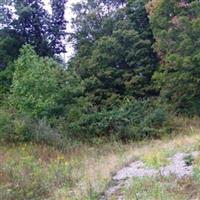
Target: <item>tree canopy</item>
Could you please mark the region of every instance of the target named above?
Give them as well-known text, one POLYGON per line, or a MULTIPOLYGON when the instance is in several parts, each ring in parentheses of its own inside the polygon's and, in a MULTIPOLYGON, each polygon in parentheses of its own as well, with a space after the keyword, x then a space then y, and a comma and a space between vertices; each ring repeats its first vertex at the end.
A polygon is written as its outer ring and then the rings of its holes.
POLYGON ((200 56, 199 52, 200 46, 200 36, 199 32, 200 22, 200 5, 199 1, 179 1, 162 1, 156 11, 151 16, 151 21, 154 34, 156 41, 154 45, 155 49, 160 56, 161 60, 159 71, 155 75, 155 80, 161 92, 161 96, 164 102, 168 103, 177 113, 198 114, 199 116, 200 106, 199 102, 200 98, 200 69, 199 62, 200 56))
MULTIPOLYGON (((89 1, 86 3, 75 5, 74 9, 80 8, 85 6, 88 10, 87 12, 83 12, 74 19, 73 23, 76 28, 73 36, 77 47, 77 53, 71 63, 70 67, 75 68, 76 72, 84 79, 86 88, 85 93, 86 95, 91 97, 92 103, 97 106, 106 105, 111 105, 126 97, 131 98, 145 98, 156 95, 156 94, 150 82, 157 65, 158 60, 156 55, 153 51, 152 46, 154 40, 145 8, 145 5, 143 1, 136 1, 125 6, 117 7, 117 11, 111 14, 105 14, 104 7, 99 8, 99 4, 93 3, 97 1, 89 1), (94 7, 89 7, 91 3, 94 7), (140 27, 136 24, 141 24, 141 27, 140 27), (88 22, 88 26, 84 24, 88 22), (98 12, 93 12, 98 9, 98 12), (101 17, 97 20, 100 15, 101 17), (78 26, 77 21, 79 21, 78 26)), ((105 2, 105 6, 110 7, 109 3, 105 2)))
POLYGON ((44 56, 53 56, 61 53, 66 51, 63 41, 66 35, 66 21, 64 16, 66 0, 51 0, 51 7, 52 13, 48 12, 45 8, 44 2, 41 0, 13 0, 8 7, 9 2, 0 4, 0 10, 2 11, 1 18, 2 19, 0 22, 3 29, 14 30, 17 37, 19 37, 23 44, 31 44, 39 55, 44 56))

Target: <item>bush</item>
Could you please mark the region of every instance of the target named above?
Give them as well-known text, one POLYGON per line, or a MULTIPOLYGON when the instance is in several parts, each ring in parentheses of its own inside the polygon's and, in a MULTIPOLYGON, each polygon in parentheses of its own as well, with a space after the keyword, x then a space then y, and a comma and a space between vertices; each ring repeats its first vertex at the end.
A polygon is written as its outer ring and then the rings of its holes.
POLYGON ((53 128, 48 124, 46 120, 42 119, 43 120, 38 120, 33 123, 31 127, 29 127, 30 129, 29 141, 36 142, 34 143, 44 144, 52 146, 61 147, 65 144, 64 143, 62 135, 58 133, 58 131, 54 128, 53 128))
POLYGON ((9 110, 0 109, 0 141, 3 142, 22 142, 25 140, 25 136, 27 135, 29 131, 29 127, 32 122, 30 122, 29 118, 23 117, 9 110))
POLYGON ((7 141, 12 141, 18 139, 17 136, 18 135, 15 135, 14 129, 14 125, 12 117, 9 113, 4 111, 5 110, 0 110, 0 141, 6 142, 7 141))
POLYGON ((48 124, 46 120, 42 119, 34 119, 24 114, 21 114, 11 113, 8 109, 7 112, 2 109, 1 111, 0 109, 0 141, 3 142, 13 143, 20 142, 30 142, 49 145, 53 146, 62 147, 63 147, 64 143, 63 138, 58 132, 55 128, 53 128, 48 124))
POLYGON ((92 109, 89 104, 78 105, 74 105, 69 109, 67 118, 53 119, 49 120, 32 118, 25 114, 19 113, 21 114, 12 113, 1 110, 0 113, 0 140, 4 142, 30 142, 42 144, 63 148, 70 139, 78 139, 87 141, 91 141, 96 137, 107 137, 125 140, 131 139, 134 140, 138 140, 155 137, 159 137, 166 133, 168 126, 168 118, 166 113, 163 109, 152 106, 150 102, 146 101, 138 101, 130 101, 124 102, 120 107, 114 107, 110 110, 105 110, 94 112, 94 108, 92 109))
POLYGON ((127 102, 123 104, 119 107, 115 107, 111 110, 104 110, 100 112, 92 113, 83 113, 80 118, 73 122, 69 125, 69 129, 73 134, 74 137, 80 137, 84 139, 88 139, 92 137, 101 136, 113 136, 124 140, 131 139, 141 139, 149 137, 157 137, 163 135, 163 128, 167 122, 167 116, 164 110, 160 108, 155 108, 151 106, 149 102, 145 101, 130 101, 132 102, 127 102))

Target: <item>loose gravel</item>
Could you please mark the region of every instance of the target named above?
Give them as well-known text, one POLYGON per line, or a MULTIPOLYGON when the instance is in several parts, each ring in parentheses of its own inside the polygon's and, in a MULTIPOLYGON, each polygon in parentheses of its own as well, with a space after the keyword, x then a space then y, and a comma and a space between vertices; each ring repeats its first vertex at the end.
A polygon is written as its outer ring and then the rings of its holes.
POLYGON ((125 167, 120 170, 113 176, 113 180, 111 185, 100 198, 100 200, 106 200, 110 199, 109 197, 115 196, 117 200, 123 200, 123 196, 120 194, 118 194, 121 188, 128 184, 134 177, 151 177, 162 176, 166 177, 172 175, 176 177, 178 179, 183 179, 181 178, 192 176, 193 168, 192 164, 188 165, 186 162, 186 158, 190 157, 190 159, 195 159, 199 154, 199 152, 193 152, 191 153, 176 153, 173 157, 169 158, 170 164, 166 166, 163 166, 158 169, 154 169, 152 168, 146 167, 143 161, 137 161, 133 162, 128 166, 125 167))

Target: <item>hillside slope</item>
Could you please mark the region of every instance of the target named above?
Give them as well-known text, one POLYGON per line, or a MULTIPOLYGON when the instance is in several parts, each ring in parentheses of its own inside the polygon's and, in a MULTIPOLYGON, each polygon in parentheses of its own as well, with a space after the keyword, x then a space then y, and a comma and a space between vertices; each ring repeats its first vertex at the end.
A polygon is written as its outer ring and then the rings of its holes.
MULTIPOLYGON (((168 137, 161 140, 157 140, 135 143, 123 144, 116 142, 93 146, 85 145, 78 147, 74 146, 64 152, 46 146, 29 144, 26 145, 0 146, 0 199, 9 200, 13 199, 17 200, 26 199, 61 199, 66 200, 85 199, 99 199, 103 191, 107 191, 113 185, 112 176, 129 163, 140 160, 144 162, 146 167, 157 168, 164 164, 169 164, 167 158, 179 152, 183 152, 188 153, 200 150, 200 126, 199 119, 188 120, 182 119, 176 119, 177 123, 177 128, 176 132, 177 136, 168 137)), ((160 176, 153 178, 134 178, 128 188, 122 185, 118 190, 106 199, 119 199, 119 197, 128 200, 146 199, 151 200, 174 199, 198 199, 200 194, 200 159, 199 155, 194 161, 190 156, 186 159, 194 165, 192 176, 177 180, 174 176, 164 177, 160 176)))

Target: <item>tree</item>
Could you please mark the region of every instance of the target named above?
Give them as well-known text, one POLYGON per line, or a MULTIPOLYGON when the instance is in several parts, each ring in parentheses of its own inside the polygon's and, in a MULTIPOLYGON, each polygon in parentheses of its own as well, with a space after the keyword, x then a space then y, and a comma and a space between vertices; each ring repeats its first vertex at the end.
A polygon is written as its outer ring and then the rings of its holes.
POLYGON ((42 0, 14 0, 13 3, 14 9, 7 7, 1 5, 0 7, 3 12, 4 10, 4 15, 10 20, 9 23, 4 21, 3 27, 11 30, 15 30, 21 39, 23 44, 27 43, 32 45, 36 51, 40 56, 48 56, 52 57, 65 51, 63 41, 66 34, 66 22, 64 17, 66 0, 59 1, 59 0, 51 0, 52 15, 44 8, 44 4, 42 0))
POLYGON ((99 38, 104 35, 108 35, 112 34, 113 27, 114 21, 114 16, 118 9, 126 4, 126 0, 89 0, 85 2, 84 1, 76 4, 74 5, 73 10, 75 16, 76 17, 72 19, 72 24, 74 29, 74 33, 71 36, 71 40, 73 41, 75 49, 79 49, 82 44, 85 43, 83 44, 89 43, 90 45, 99 38))
MULTIPOLYGON (((90 98, 91 102, 100 109, 103 107, 110 107, 120 102, 124 98, 138 98, 136 99, 147 98, 156 95, 156 94, 151 84, 151 79, 157 65, 157 57, 152 48, 152 45, 154 41, 147 15, 144 2, 140 1, 134 1, 133 3, 129 3, 124 7, 119 8, 113 12, 104 15, 104 11, 97 11, 101 13, 99 15, 93 8, 94 16, 104 16, 101 20, 101 26, 96 30, 94 24, 99 25, 99 21, 96 17, 95 17, 89 21, 92 26, 85 26, 85 22, 79 24, 79 30, 85 30, 85 34, 79 31, 75 32, 77 48, 77 53, 70 66, 75 68, 77 72, 85 82, 85 90, 86 96, 90 98), (111 26, 108 26, 107 22, 111 22, 111 26)), ((90 12, 83 12, 81 20, 90 17, 90 12)), ((77 20, 79 20, 81 16, 77 15, 77 20)), ((89 5, 83 4, 89 9, 89 5)))
POLYGON ((12 86, 11 87, 10 102, 19 112, 23 112, 33 117, 43 118, 44 117, 48 117, 56 113, 51 113, 58 107, 58 103, 60 99, 59 94, 63 87, 64 82, 62 80, 62 71, 56 62, 51 59, 47 58, 43 58, 38 56, 30 45, 26 45, 21 49, 21 53, 19 57, 15 63, 15 69, 12 86))
POLYGON ((5 25, 10 23, 11 17, 12 13, 11 15, 11 9, 10 11, 8 7, 11 6, 12 2, 12 0, 0 0, 0 29, 4 27, 5 25))
POLYGON ((45 10, 43 0, 1 0, 0 3, 0 84, 0 99, 2 100, 4 96, 6 96, 10 88, 14 67, 11 63, 19 56, 19 50, 23 44, 31 44, 34 48, 38 55, 45 56, 54 57, 63 52, 65 52, 65 48, 64 39, 66 35, 66 21, 64 17, 65 6, 66 0, 51 0, 52 16, 45 10))
POLYGON ((200 76, 199 54, 200 46, 200 34, 199 30, 200 22, 200 3, 197 1, 171 1, 161 1, 161 2, 156 10, 151 16, 151 22, 154 34, 156 39, 155 48, 160 56, 161 60, 159 71, 154 76, 157 86, 160 90, 162 99, 171 109, 177 113, 184 113, 190 115, 200 115, 199 98, 200 100, 200 86, 199 88, 200 76))
POLYGON ((51 0, 52 15, 49 23, 50 29, 50 36, 49 38, 51 42, 50 42, 49 46, 51 46, 52 51, 52 55, 61 53, 66 52, 65 45, 65 43, 63 43, 64 38, 65 40, 66 32, 66 25, 67 23, 65 17, 65 5, 67 1, 68 0, 51 0))
POLYGON ((11 62, 18 56, 19 52, 19 48, 20 48, 22 44, 19 37, 17 35, 15 31, 9 30, 4 30, 0 31, 0 59, 1 57, 0 64, 0 69, 6 68, 5 67, 9 64, 7 63, 11 62))
POLYGON ((12 62, 16 59, 19 54, 19 49, 21 48, 22 44, 21 40, 20 39, 14 30, 9 30, 3 29, 5 30, 0 31, 0 101, 2 104, 5 97, 6 97, 9 91, 12 80, 13 73, 14 71, 14 67, 12 62))

